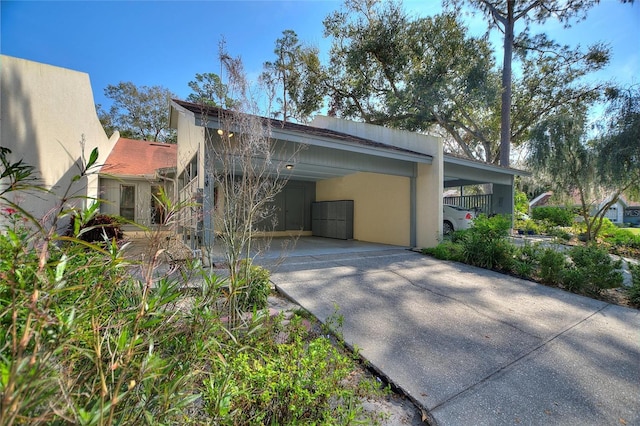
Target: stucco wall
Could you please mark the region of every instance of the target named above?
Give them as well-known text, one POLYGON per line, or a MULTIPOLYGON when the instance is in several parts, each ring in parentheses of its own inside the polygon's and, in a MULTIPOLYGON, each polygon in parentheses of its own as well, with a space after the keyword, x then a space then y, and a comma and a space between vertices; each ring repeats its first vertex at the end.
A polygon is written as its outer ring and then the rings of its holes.
MULTIPOLYGON (((416 230, 415 241, 415 247, 431 247, 437 245, 442 235, 442 198, 444 178, 443 169, 443 147, 442 140, 438 137, 351 121, 333 117, 316 116, 312 122, 313 126, 329 129, 353 135, 432 156, 433 158, 432 164, 416 163, 415 185, 416 230)), ((363 191, 370 192, 375 196, 379 189, 372 183, 363 187, 363 191)), ((411 200, 409 196, 402 206, 409 211, 411 200)), ((387 203, 387 208, 399 208, 400 204, 387 203)), ((367 241, 378 241, 369 239, 361 238, 367 241)), ((407 236, 409 231, 409 225, 407 225, 407 236)), ((409 245, 408 241, 401 245, 409 245)))
MULTIPOLYGON (((80 141, 84 138, 84 151, 86 158, 96 146, 100 152, 98 164, 105 160, 119 135, 115 134, 110 140, 105 133, 97 117, 89 75, 85 73, 12 57, 0 55, 0 91, 1 95, 0 112, 0 145, 12 150, 11 160, 23 159, 26 163, 35 167, 43 185, 55 191, 58 196, 29 196, 14 194, 13 200, 40 219, 58 204, 59 193, 65 190, 79 170, 74 164, 82 159, 83 149, 80 141)), ((98 197, 98 178, 95 174, 73 186, 71 193, 78 196, 73 203, 80 206, 86 202, 83 196, 98 197)))
POLYGON ((356 173, 343 177, 324 180, 316 183, 316 201, 347 200, 354 200, 354 239, 364 241, 374 242, 404 246, 410 246, 410 178, 369 173, 356 173))

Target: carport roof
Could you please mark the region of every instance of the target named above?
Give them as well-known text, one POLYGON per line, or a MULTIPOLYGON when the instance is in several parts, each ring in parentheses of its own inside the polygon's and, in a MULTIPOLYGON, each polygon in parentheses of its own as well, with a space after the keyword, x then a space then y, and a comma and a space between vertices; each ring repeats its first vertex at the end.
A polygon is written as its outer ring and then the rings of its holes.
MULTIPOLYGON (((271 118, 260 117, 263 121, 268 121, 276 138, 289 141, 343 149, 375 155, 379 155, 402 160, 420 162, 430 164, 434 158, 430 155, 360 137, 328 129, 293 123, 271 118), (341 147, 332 146, 331 142, 339 142, 341 147), (295 136, 304 135, 303 139, 295 136)), ((174 115, 174 106, 178 106, 197 116, 206 116, 216 122, 226 114, 233 114, 228 110, 174 99, 170 119, 170 126, 175 128, 177 121, 174 115)))

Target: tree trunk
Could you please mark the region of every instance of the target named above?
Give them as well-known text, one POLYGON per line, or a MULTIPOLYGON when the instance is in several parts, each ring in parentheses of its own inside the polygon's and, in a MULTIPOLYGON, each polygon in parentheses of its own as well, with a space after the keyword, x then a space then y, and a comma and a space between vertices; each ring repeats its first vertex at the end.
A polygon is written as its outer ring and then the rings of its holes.
POLYGON ((511 131, 510 126, 512 86, 512 64, 514 37, 514 10, 515 0, 507 0, 507 16, 505 21, 504 52, 502 78, 501 122, 500 159, 500 165, 504 167, 508 167, 510 163, 510 135, 511 131))

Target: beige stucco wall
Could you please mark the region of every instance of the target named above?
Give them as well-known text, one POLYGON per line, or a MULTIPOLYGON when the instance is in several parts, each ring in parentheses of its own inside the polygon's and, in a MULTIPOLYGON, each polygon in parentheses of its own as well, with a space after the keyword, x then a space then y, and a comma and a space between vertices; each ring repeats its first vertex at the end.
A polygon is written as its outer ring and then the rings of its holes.
MULTIPOLYGON (((83 149, 80 142, 84 138, 84 152, 87 159, 93 148, 97 147, 100 154, 98 164, 106 159, 119 135, 115 134, 110 140, 105 133, 97 117, 89 75, 85 73, 12 57, 0 55, 0 145, 12 150, 11 160, 23 159, 26 163, 35 167, 43 185, 59 194, 65 190, 79 170, 75 165, 82 157, 83 149)), ((13 194, 13 200, 40 219, 58 204, 58 197, 52 196, 45 197, 21 194, 13 194)), ((95 174, 73 186, 72 195, 96 198, 98 194, 97 168, 95 174)), ((73 204, 82 205, 86 201, 82 198, 76 198, 73 204)))
MULTIPOLYGON (((334 117, 316 116, 311 124, 318 127, 329 129, 357 136, 424 154, 431 155, 433 159, 432 164, 417 163, 416 175, 416 247, 434 247, 442 237, 442 199, 444 179, 443 169, 443 144, 441 138, 434 136, 394 129, 346 120, 334 117)), ((409 209, 409 197, 403 205, 388 202, 385 209, 409 209)), ((363 191, 372 193, 374 197, 378 192, 378 188, 373 184, 363 186, 363 191)), ((369 241, 378 241, 363 238, 361 239, 369 241)))
POLYGON ((320 181, 316 183, 316 201, 345 200, 354 200, 354 239, 364 241, 374 242, 404 246, 410 246, 410 178, 370 173, 357 173, 347 176, 320 181))

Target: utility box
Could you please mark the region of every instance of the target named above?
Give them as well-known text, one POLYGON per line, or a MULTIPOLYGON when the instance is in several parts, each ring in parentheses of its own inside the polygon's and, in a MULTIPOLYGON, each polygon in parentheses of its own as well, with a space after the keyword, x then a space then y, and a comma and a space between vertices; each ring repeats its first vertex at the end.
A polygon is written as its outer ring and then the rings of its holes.
POLYGON ((312 203, 312 232, 313 236, 325 237, 339 239, 353 239, 353 230, 354 200, 339 200, 337 201, 330 201, 316 202, 312 203))

